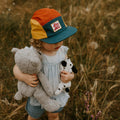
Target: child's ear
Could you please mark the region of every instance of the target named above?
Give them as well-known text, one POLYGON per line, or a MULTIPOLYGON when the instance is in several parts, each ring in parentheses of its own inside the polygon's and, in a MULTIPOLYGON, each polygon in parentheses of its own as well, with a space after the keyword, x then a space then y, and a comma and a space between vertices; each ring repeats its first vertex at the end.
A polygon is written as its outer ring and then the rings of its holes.
POLYGON ((64 67, 67 65, 67 62, 63 60, 61 63, 64 67))
POLYGON ((77 70, 75 66, 73 66, 72 69, 73 72, 76 73, 77 73, 77 70))

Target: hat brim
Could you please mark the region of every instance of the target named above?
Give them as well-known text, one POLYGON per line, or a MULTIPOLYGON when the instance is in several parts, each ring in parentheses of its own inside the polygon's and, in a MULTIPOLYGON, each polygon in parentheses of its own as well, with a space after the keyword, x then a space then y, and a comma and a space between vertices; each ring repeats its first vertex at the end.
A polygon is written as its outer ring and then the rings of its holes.
POLYGON ((67 27, 64 31, 60 32, 60 33, 48 38, 42 39, 40 39, 41 41, 51 44, 57 43, 66 39, 67 38, 71 36, 77 32, 77 29, 75 27, 67 26, 67 27))

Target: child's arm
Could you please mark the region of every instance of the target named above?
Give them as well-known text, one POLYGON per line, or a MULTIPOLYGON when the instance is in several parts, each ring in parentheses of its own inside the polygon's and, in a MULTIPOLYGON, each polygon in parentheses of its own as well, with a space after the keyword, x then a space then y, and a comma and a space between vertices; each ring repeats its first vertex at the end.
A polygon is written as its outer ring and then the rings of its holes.
POLYGON ((17 65, 15 65, 13 69, 13 73, 16 79, 17 79, 24 82, 30 86, 32 87, 36 87, 39 82, 38 77, 37 79, 37 75, 33 74, 35 75, 31 75, 27 74, 21 72, 17 65))
POLYGON ((72 80, 73 78, 74 80, 74 73, 72 71, 72 73, 64 71, 61 71, 61 75, 60 73, 61 77, 61 81, 65 83, 66 83, 72 80))

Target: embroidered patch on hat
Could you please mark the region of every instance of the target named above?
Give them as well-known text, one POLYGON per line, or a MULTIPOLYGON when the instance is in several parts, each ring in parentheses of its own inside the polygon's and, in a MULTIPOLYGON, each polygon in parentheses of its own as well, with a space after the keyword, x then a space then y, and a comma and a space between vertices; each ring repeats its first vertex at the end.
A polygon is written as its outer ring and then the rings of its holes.
POLYGON ((62 28, 58 20, 57 21, 51 24, 51 26, 54 32, 55 32, 61 29, 62 28))

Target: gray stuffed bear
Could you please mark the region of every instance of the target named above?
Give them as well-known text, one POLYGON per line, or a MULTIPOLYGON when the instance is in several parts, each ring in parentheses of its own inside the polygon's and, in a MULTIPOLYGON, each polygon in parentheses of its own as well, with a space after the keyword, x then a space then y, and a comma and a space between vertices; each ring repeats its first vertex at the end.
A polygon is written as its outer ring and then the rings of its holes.
POLYGON ((29 74, 37 74, 38 78, 40 81, 40 82, 37 87, 32 87, 23 82, 18 80, 18 91, 15 95, 14 98, 17 100, 21 100, 23 96, 25 97, 29 97, 34 96, 41 105, 46 111, 51 112, 58 110, 60 107, 59 103, 55 100, 51 99, 53 92, 48 80, 45 75, 41 72, 42 65, 41 60, 41 56, 37 51, 35 48, 31 47, 26 47, 22 49, 13 48, 11 51, 14 53, 15 53, 15 62, 17 66, 18 66, 21 71, 21 72, 29 74))

